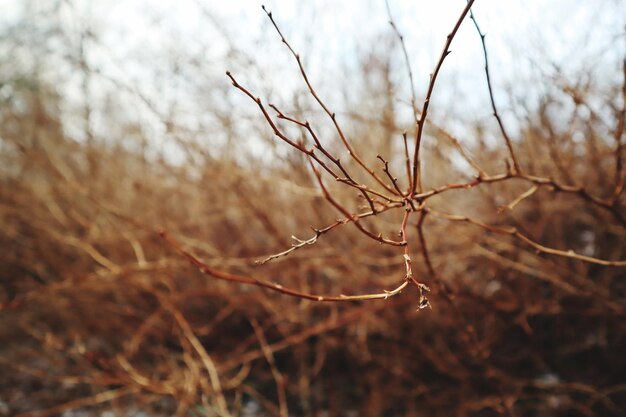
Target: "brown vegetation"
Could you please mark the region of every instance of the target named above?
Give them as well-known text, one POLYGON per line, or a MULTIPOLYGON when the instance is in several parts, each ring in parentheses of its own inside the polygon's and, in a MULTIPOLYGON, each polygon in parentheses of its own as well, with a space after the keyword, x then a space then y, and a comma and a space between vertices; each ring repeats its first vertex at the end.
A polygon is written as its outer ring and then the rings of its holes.
MULTIPOLYGON (((6 78, 10 91, 0 107, 0 343, 2 415, 53 416, 72 409, 113 410, 123 415, 141 410, 156 415, 246 416, 257 405, 259 415, 298 416, 434 416, 547 415, 618 416, 626 414, 626 244, 624 133, 625 83, 605 90, 593 83, 593 74, 581 74, 582 83, 557 77, 537 108, 525 112, 518 135, 504 125, 489 82, 497 147, 484 142, 485 123, 467 127, 468 138, 459 138, 429 116, 430 97, 441 87, 436 80, 457 29, 471 9, 470 0, 447 40, 422 101, 413 96, 414 122, 404 127, 394 112, 392 88, 380 92, 382 121, 338 115, 319 95, 298 54, 280 32, 280 22, 267 12, 308 88, 311 110, 270 104, 234 73, 227 74, 235 89, 253 104, 274 137, 262 157, 234 155, 184 140, 167 119, 163 121, 185 153, 185 163, 176 163, 157 153, 139 125, 120 126, 119 138, 95 138, 88 128, 83 141, 72 139, 59 112, 64 99, 39 79, 6 78), (270 162, 263 158, 275 150, 270 162)), ((221 118, 221 127, 233 141, 244 137, 234 126, 241 120, 233 113, 221 118)), ((389 80, 388 67, 378 67, 382 80, 389 80)), ((77 72, 92 74, 82 62, 77 72)), ((90 118, 88 104, 79 117, 90 118)))

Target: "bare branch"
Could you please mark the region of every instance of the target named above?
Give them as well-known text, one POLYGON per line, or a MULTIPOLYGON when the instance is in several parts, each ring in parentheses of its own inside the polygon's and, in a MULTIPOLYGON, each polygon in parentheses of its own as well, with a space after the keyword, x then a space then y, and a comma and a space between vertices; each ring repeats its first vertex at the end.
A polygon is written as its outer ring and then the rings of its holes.
POLYGON ((444 219, 469 223, 480 227, 494 233, 510 235, 528 244, 538 251, 547 254, 579 260, 585 262, 606 266, 621 267, 626 266, 626 260, 620 261, 611 261, 583 255, 570 250, 565 251, 547 247, 536 242, 521 233, 514 227, 505 228, 497 226, 490 225, 466 216, 456 215, 441 212, 431 209, 425 209, 426 211, 444 219))
POLYGON ((505 210, 513 210, 515 206, 525 199, 529 197, 535 193, 539 188, 539 186, 537 185, 533 185, 526 191, 521 194, 510 203, 506 205, 498 207, 498 212, 501 212, 505 210))
POLYGON ((158 232, 166 242, 189 260, 189 262, 205 274, 221 280, 260 287, 294 297, 315 301, 322 302, 357 301, 385 299, 398 294, 409 284, 405 279, 399 286, 390 291, 385 290, 381 293, 354 295, 342 295, 336 296, 311 294, 288 288, 276 283, 247 276, 228 273, 211 267, 185 249, 175 240, 164 231, 158 232))
POLYGON ((470 11, 470 17, 480 37, 483 51, 485 66, 485 71, 489 94, 491 104, 493 112, 493 114, 497 121, 501 132, 504 138, 515 169, 516 174, 522 172, 520 164, 512 146, 512 142, 505 128, 496 106, 491 80, 489 68, 489 64, 487 50, 485 40, 486 34, 482 33, 478 24, 472 11, 470 11))
POLYGON ((350 144, 346 136, 338 123, 335 113, 331 111, 317 93, 310 82, 301 60, 300 55, 294 50, 281 31, 273 17, 272 13, 263 6, 262 7, 267 15, 280 37, 282 42, 284 43, 297 62, 300 72, 312 96, 328 116, 331 120, 341 140, 348 152, 351 158, 353 159, 382 186, 388 191, 395 194, 395 190, 384 182, 375 172, 375 171, 366 165, 350 144))
POLYGON ((407 242, 403 241, 399 242, 385 238, 380 234, 373 233, 361 225, 358 217, 352 214, 331 195, 322 180, 320 172, 316 169, 311 160, 311 166, 326 199, 330 203, 356 226, 362 233, 380 243, 395 246, 405 246, 407 242))
POLYGON ((417 126, 418 120, 418 112, 416 95, 416 91, 414 83, 413 73, 409 57, 403 35, 400 32, 393 18, 389 4, 389 0, 385 0, 386 9, 389 20, 391 26, 398 38, 401 46, 407 71, 410 83, 411 95, 411 105, 414 117, 414 121, 417 126))
POLYGON ((445 59, 450 53, 449 48, 461 24, 470 10, 475 0, 469 0, 451 32, 447 36, 445 44, 435 68, 431 75, 426 95, 416 129, 415 147, 413 155, 413 163, 412 186, 411 195, 414 195, 418 189, 417 184, 421 182, 421 176, 419 166, 419 155, 422 137, 431 98, 439 72, 445 59))

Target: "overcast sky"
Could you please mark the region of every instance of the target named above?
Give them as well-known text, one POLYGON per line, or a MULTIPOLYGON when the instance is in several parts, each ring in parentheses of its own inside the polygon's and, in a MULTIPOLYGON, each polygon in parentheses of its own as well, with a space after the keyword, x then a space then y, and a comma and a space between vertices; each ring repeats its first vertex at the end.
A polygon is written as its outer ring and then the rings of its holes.
MULTIPOLYGON (((79 33, 82 25, 88 25, 98 38, 87 58, 91 66, 150 95, 161 97, 180 96, 179 103, 185 103, 186 89, 210 88, 229 85, 224 73, 228 69, 258 93, 279 90, 286 95, 303 85, 296 68, 261 8, 262 1, 252 0, 71 0, 60 0, 63 19, 68 33, 79 33), (187 63, 199 64, 203 73, 188 75, 195 83, 159 82, 159 70, 171 64, 172 58, 184 53, 187 63), (232 51, 242 51, 246 54, 238 59, 224 59, 232 51)), ((538 71, 549 73, 556 64, 566 73, 586 68, 608 78, 621 76, 619 65, 626 52, 626 0, 477 0, 473 9, 487 39, 494 83, 507 117, 505 89, 526 93, 541 87, 531 81, 538 71)), ((265 0, 266 7, 270 9, 297 51, 301 53, 314 81, 326 87, 349 77, 349 72, 358 69, 358 57, 381 46, 381 39, 391 32, 384 0, 265 0)), ((418 97, 423 97, 428 79, 448 33, 465 5, 465 0, 388 0, 397 27, 404 35, 415 77, 418 97)), ((435 90, 435 102, 453 112, 472 112, 472 116, 489 117, 479 38, 470 21, 466 20, 451 46, 452 53, 446 61, 439 85, 455 87, 435 90)), ((24 17, 25 9, 45 13, 56 0, 0 0, 0 25, 11 26, 24 17)), ((410 98, 404 65, 399 62, 396 75, 399 84, 398 99, 406 101, 410 98)), ((323 93, 331 95, 334 91, 330 88, 323 93)))

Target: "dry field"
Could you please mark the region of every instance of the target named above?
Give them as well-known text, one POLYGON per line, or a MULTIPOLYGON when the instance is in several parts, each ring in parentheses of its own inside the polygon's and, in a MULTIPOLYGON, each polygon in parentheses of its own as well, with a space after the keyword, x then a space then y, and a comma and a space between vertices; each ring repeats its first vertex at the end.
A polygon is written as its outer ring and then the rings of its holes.
MULTIPOLYGON (((43 37, 24 25, 21 31, 4 31, 0 46, 4 57, 0 69, 0 415, 39 416, 73 415, 230 416, 626 416, 626 182, 624 119, 626 66, 582 72, 573 78, 555 71, 543 80, 548 87, 536 106, 516 110, 516 126, 507 125, 501 95, 486 85, 489 72, 478 74, 495 116, 465 125, 464 137, 452 132, 445 115, 430 105, 430 96, 451 87, 437 82, 457 27, 441 43, 442 52, 426 90, 413 94, 410 119, 400 117, 388 57, 375 55, 355 78, 376 81, 360 93, 354 113, 339 113, 323 96, 288 38, 284 45, 304 93, 273 106, 263 85, 246 82, 246 75, 233 71, 212 87, 230 98, 212 111, 207 137, 182 128, 157 104, 128 87, 105 79, 113 93, 134 97, 159 123, 160 141, 155 144, 153 124, 125 122, 119 102, 106 103, 89 87, 103 75, 87 64, 81 47, 54 61, 31 59, 43 37), (51 75, 57 69, 77 78, 83 105, 70 108, 51 75), (108 126, 106 138, 90 127, 97 124, 108 126), (252 134, 260 138, 256 146, 245 145, 252 134), (174 143, 176 159, 167 150, 174 143)), ((282 32, 279 11, 267 17, 268 30, 282 32)), ((421 76, 401 59, 393 62, 407 78, 421 76)), ((397 54, 402 57, 401 27, 390 28, 397 54)), ((471 26, 470 2, 456 23, 471 26)))

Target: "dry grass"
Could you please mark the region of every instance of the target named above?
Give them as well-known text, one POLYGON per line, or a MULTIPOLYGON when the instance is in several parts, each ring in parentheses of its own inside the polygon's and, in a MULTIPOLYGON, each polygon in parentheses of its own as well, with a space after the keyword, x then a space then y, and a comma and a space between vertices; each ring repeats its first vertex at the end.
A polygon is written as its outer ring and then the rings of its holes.
MULTIPOLYGON (((624 101, 622 84, 608 93, 594 89, 594 84, 561 83, 537 111, 528 111, 518 138, 498 127, 499 146, 484 145, 479 124, 466 130, 477 140, 456 139, 441 122, 427 119, 428 101, 416 106, 415 119, 403 144, 401 124, 390 111, 385 122, 350 119, 363 135, 350 134, 326 103, 327 116, 306 122, 307 113, 273 108, 259 100, 259 119, 271 125, 279 147, 294 151, 287 157, 275 156, 272 167, 260 160, 212 154, 200 146, 187 145, 188 162, 176 165, 147 151, 148 138, 97 140, 75 141, 66 133, 58 110, 62 99, 41 88, 15 83, 13 97, 0 109, 0 304, 0 396, 8 415, 53 416, 71 409, 114 410, 122 415, 139 409, 158 415, 244 416, 257 403, 263 415, 399 416, 582 415, 620 416, 626 414, 625 235, 624 101), (334 128, 329 137, 313 138, 321 124, 334 128), (334 159, 347 148, 352 148, 353 160, 334 159), (559 130, 555 118, 567 118, 567 130, 559 130), (571 140, 577 130, 584 131, 584 142, 571 140), (550 111, 573 103, 573 111, 550 111)), ((237 88, 255 100, 257 95, 230 75, 237 88)), ((440 88, 432 78, 430 92, 440 88)))

